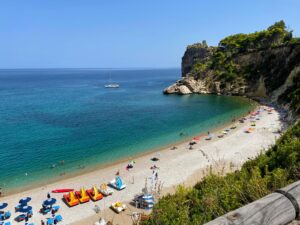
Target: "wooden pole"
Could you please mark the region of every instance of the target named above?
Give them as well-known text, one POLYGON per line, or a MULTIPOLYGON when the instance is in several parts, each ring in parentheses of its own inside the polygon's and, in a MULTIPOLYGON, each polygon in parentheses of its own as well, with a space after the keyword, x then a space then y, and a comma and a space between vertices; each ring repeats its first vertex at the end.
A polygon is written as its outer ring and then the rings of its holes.
POLYGON ((300 194, 300 180, 294 183, 273 193, 268 195, 265 197, 240 208, 230 212, 210 222, 204 225, 281 225, 286 224, 297 218, 299 216, 300 194))

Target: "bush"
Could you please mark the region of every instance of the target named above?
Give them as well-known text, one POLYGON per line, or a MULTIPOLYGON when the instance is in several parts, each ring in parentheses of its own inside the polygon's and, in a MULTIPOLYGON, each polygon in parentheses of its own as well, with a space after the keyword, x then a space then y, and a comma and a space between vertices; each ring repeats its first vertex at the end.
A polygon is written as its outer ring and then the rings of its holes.
POLYGON ((266 195, 299 179, 300 177, 300 123, 297 123, 284 134, 276 143, 276 144, 265 153, 260 155, 254 159, 246 162, 242 167, 240 171, 222 176, 211 174, 198 183, 191 189, 187 189, 181 186, 177 190, 175 194, 166 196, 159 200, 158 204, 155 205, 151 217, 151 221, 144 222, 143 224, 160 225, 194 224, 201 225, 226 213, 258 199, 266 195))

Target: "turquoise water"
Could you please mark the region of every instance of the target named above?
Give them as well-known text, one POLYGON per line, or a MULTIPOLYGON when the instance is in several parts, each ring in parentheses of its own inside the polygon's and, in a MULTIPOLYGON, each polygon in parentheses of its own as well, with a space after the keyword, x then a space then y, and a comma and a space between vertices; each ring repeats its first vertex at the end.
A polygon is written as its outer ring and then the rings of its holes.
POLYGON ((41 184, 48 180, 61 177, 97 166, 112 162, 170 144, 209 130, 245 113, 251 109, 249 101, 238 97, 195 95, 189 96, 163 95, 162 90, 180 77, 180 69, 150 70, 107 70, 85 69, 47 69, 42 70, 0 70, 0 187, 7 189, 24 187, 37 182, 41 184), (117 89, 107 89, 103 86, 108 82, 109 78, 120 84, 121 88, 117 89), (64 165, 59 164, 64 159, 64 165), (186 136, 179 136, 182 132, 186 136), (54 164, 56 168, 49 168, 54 164))

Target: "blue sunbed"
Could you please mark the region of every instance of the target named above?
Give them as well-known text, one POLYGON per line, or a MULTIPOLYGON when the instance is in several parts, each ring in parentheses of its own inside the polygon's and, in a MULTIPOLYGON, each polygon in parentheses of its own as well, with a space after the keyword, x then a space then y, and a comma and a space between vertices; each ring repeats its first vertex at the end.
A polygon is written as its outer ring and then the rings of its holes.
POLYGON ((11 223, 9 222, 0 222, 0 225, 11 225, 11 223))
POLYGON ((58 222, 62 221, 62 219, 63 219, 61 215, 56 215, 55 217, 55 221, 58 222))
POLYGON ((47 221, 47 225, 53 225, 54 223, 54 219, 52 218, 48 218, 47 221))

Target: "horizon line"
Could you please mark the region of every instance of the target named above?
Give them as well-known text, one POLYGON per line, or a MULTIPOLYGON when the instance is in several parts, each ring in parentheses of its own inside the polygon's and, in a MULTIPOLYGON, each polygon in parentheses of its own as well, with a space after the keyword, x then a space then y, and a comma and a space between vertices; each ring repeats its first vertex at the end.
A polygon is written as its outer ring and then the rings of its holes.
POLYGON ((52 70, 59 69, 77 69, 96 70, 132 70, 151 69, 181 69, 181 67, 26 67, 22 68, 0 68, 0 70, 35 70, 50 69, 54 69, 52 70))

